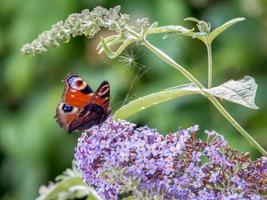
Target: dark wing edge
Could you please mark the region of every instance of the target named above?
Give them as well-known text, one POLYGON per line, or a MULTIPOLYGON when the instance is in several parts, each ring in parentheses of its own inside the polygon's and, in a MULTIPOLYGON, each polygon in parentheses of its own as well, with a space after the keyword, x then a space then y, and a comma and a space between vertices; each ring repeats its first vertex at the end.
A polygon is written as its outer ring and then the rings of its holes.
POLYGON ((100 106, 96 104, 89 104, 84 107, 84 108, 79 114, 77 118, 70 124, 69 129, 69 133, 75 130, 82 130, 87 129, 95 125, 97 125, 105 121, 108 116, 108 115, 101 106, 100 106))
POLYGON ((103 81, 98 88, 95 93, 95 94, 99 96, 103 99, 107 98, 109 101, 110 93, 110 86, 108 82, 109 81, 103 81))
POLYGON ((79 130, 81 131, 85 129, 87 129, 95 125, 97 125, 101 123, 106 120, 111 111, 110 107, 109 106, 110 90, 110 86, 108 82, 109 81, 103 81, 95 92, 95 95, 99 97, 103 100, 104 105, 103 106, 96 104, 89 103, 81 110, 79 114, 73 122, 69 125, 68 130, 69 134, 70 133, 75 130, 79 130))

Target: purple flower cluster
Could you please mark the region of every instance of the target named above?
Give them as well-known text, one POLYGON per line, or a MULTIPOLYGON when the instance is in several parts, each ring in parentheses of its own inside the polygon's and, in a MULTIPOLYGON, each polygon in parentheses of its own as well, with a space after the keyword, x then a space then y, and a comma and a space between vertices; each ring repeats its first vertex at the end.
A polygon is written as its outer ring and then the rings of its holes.
POLYGON ((76 165, 81 172, 86 183, 95 187, 100 196, 104 199, 118 199, 125 187, 125 183, 119 178, 112 181, 104 174, 111 169, 116 169, 123 170, 123 177, 128 178, 136 179, 137 189, 142 192, 152 194, 163 199, 263 199, 262 194, 267 192, 267 158, 264 157, 252 162, 248 154, 240 154, 236 151, 228 147, 224 138, 212 130, 212 132, 206 131, 206 139, 203 141, 197 137, 198 125, 185 130, 180 130, 174 133, 169 134, 165 137, 160 134, 155 130, 147 127, 135 128, 134 124, 124 121, 116 121, 109 117, 104 123, 99 126, 95 126, 85 132, 79 139, 75 155, 76 165))

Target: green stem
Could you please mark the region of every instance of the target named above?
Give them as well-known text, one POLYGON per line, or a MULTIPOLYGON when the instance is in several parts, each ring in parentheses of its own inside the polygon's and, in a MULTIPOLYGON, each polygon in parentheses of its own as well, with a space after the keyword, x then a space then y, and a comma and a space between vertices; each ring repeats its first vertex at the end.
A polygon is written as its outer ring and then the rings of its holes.
POLYGON ((208 56, 208 88, 211 88, 212 86, 212 55, 211 44, 206 44, 208 56))
POLYGON ((189 80, 193 83, 202 91, 206 88, 193 76, 187 70, 177 63, 170 57, 166 54, 157 48, 145 39, 144 39, 142 44, 145 46, 161 59, 165 61, 167 63, 172 66, 179 71, 189 80))
MULTIPOLYGON (((205 87, 193 76, 185 69, 177 63, 171 58, 166 54, 154 46, 145 39, 144 39, 142 44, 145 46, 161 59, 172 66, 178 70, 187 78, 197 86, 201 91, 205 91, 205 87)), ((216 98, 212 96, 208 96, 208 98, 218 110, 234 127, 247 139, 249 143, 253 146, 265 156, 267 156, 267 152, 247 133, 240 125, 224 108, 217 100, 216 98)))
POLYGON ((212 103, 225 118, 241 133, 246 139, 249 143, 259 151, 260 151, 262 155, 267 156, 267 152, 250 136, 248 132, 246 132, 238 122, 232 117, 218 101, 214 96, 209 96, 208 98, 212 103))
MULTIPOLYGON (((142 44, 145 46, 161 59, 165 61, 167 63, 172 66, 179 71, 189 80, 193 83, 202 91, 205 87, 193 76, 187 70, 177 63, 170 57, 166 54, 157 48, 144 38, 143 37, 142 44)), ((139 39, 141 39, 141 35, 133 30, 129 28, 127 28, 127 31, 138 40, 139 39)))

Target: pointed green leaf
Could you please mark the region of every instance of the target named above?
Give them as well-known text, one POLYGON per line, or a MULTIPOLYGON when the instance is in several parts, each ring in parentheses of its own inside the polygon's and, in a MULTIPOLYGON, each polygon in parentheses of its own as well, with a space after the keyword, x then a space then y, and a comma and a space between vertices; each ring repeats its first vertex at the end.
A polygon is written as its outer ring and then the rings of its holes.
MULTIPOLYGON (((58 197, 59 193, 66 191, 71 187, 74 186, 85 186, 85 185, 81 177, 70 177, 72 178, 65 179, 65 180, 58 183, 52 186, 43 194, 36 199, 39 200, 43 200, 56 199, 58 197)), ((41 189, 43 189, 42 187, 41 189)))
POLYGON ((135 41, 135 39, 128 39, 124 40, 124 41, 116 51, 117 52, 113 52, 111 49, 106 43, 102 37, 101 42, 101 44, 103 48, 104 51, 109 58, 113 59, 117 57, 122 53, 125 48, 135 41))
POLYGON ((158 22, 156 22, 152 23, 149 27, 150 28, 154 28, 158 27, 158 22))
POLYGON ((125 119, 135 114, 136 113, 141 111, 152 106, 180 97, 188 95, 197 94, 202 94, 202 92, 192 84, 185 84, 187 85, 182 85, 178 87, 170 88, 159 92, 153 93, 143 97, 136 99, 124 106, 122 106, 119 110, 118 109, 114 115, 115 120, 116 119, 125 119))
POLYGON ((205 92, 206 92, 217 97, 239 104, 252 109, 258 109, 258 108, 255 103, 255 98, 257 87, 257 85, 253 77, 245 76, 243 79, 235 81, 236 80, 230 80, 217 87, 209 88, 211 89, 206 89, 205 92))
POLYGON ((87 199, 96 200, 101 200, 94 189, 86 184, 77 170, 73 161, 73 167, 69 169, 66 170, 63 174, 56 177, 56 182, 52 182, 47 186, 41 186, 39 190, 40 196, 36 198, 38 199, 36 200, 44 200, 59 199, 60 196, 62 200, 63 199, 79 199, 87 196, 87 199))
POLYGON ((193 21, 191 22, 199 23, 201 21, 196 18, 192 17, 188 17, 183 20, 185 21, 193 21))
POLYGON ((206 39, 207 33, 203 32, 196 32, 198 33, 193 33, 195 34, 191 37, 194 39, 196 38, 202 40, 203 41, 204 40, 208 40, 206 39))
MULTIPOLYGON (((113 46, 123 43, 125 40, 125 39, 120 37, 119 35, 118 37, 117 37, 112 40, 107 41, 105 37, 105 40, 104 38, 106 46, 108 46, 110 48, 113 46)), ((101 54, 104 50, 101 40, 96 49, 98 50, 98 54, 101 54)))
POLYGON ((209 38, 209 43, 210 43, 220 34, 233 25, 246 19, 241 17, 239 18, 235 18, 231 20, 230 20, 219 27, 218 27, 210 33, 209 38))
MULTIPOLYGON (((110 35, 112 36, 105 37, 104 40, 107 45, 111 42, 114 42, 112 41, 116 40, 122 36, 119 35, 110 35)), ((101 43, 101 42, 97 45, 96 49, 99 50, 100 50, 101 46, 102 46, 101 43)))
POLYGON ((176 33, 189 36, 192 36, 194 34, 193 30, 195 29, 188 29, 182 26, 178 25, 169 25, 165 26, 157 27, 148 28, 148 29, 145 34, 147 35, 161 33, 176 33))

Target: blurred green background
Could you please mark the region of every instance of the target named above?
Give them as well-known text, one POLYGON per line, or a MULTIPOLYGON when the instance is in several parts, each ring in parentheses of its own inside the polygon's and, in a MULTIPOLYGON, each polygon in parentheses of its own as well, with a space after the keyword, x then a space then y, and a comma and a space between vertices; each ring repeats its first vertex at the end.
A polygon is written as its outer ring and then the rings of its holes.
MULTIPOLYGON (((261 110, 251 110, 226 102, 222 102, 230 112, 253 137, 266 149, 267 145, 266 133, 267 127, 267 0, 190 0, 186 1, 168 0, 137 0, 133 1, 99 0, 79 0, 75 1, 59 0, 48 0, 44 1, 28 0, 24 1, 14 0, 0 0, 0 75, 1 79, 0 90, 1 95, 0 103, 0 198, 5 200, 14 199, 27 200, 36 198, 39 185, 46 184, 52 180, 66 168, 71 166, 75 145, 79 134, 68 135, 64 130, 60 129, 53 117, 63 89, 61 81, 66 75, 71 72, 79 74, 95 88, 105 79, 110 81, 113 111, 132 99, 173 86, 187 82, 179 73, 158 59, 148 51, 140 47, 132 46, 127 54, 133 54, 139 66, 143 66, 143 70, 126 65, 122 59, 110 60, 103 56, 97 55, 95 49, 98 39, 87 40, 83 37, 75 38, 69 44, 64 44, 41 55, 30 57, 21 54, 19 50, 23 44, 32 40, 42 31, 49 29, 51 25, 65 18, 71 13, 87 8, 91 9, 98 5, 109 7, 121 4, 123 13, 129 13, 133 18, 144 17, 149 17, 151 22, 158 21, 160 25, 179 24, 192 27, 192 23, 182 21, 186 17, 191 16, 210 21, 213 27, 220 25, 229 19, 244 16, 247 20, 234 26, 221 35, 214 43, 213 49, 214 69, 214 84, 217 85, 229 79, 239 79, 246 75, 254 76, 259 86, 256 101, 261 110)), ((183 98, 153 107, 136 115, 129 120, 140 125, 148 125, 157 129, 163 133, 174 131, 181 127, 185 128, 194 124, 199 124, 202 132, 206 129, 211 130, 215 129, 226 137, 231 146, 242 151, 250 151, 254 158, 260 156, 243 138, 215 109, 207 100, 200 96, 183 98)), ((162 35, 151 38, 152 43, 166 52, 191 72, 206 85, 207 77, 207 64, 206 49, 199 41, 179 36, 172 35, 164 39, 162 35)))

